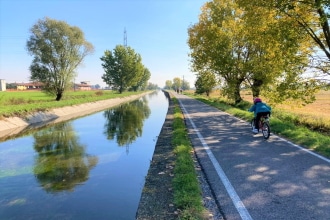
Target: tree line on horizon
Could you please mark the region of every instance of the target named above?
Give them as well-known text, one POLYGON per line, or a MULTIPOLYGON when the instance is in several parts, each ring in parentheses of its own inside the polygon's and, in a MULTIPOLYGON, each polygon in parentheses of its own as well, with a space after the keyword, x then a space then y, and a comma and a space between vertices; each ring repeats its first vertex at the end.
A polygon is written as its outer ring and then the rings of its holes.
POLYGON ((236 0, 232 1, 212 0, 205 3, 202 7, 198 22, 188 27, 188 43, 190 50, 191 71, 196 72, 197 79, 195 83, 196 93, 208 93, 216 86, 220 87, 223 95, 237 103, 243 100, 240 93, 242 89, 249 89, 253 97, 264 96, 272 103, 280 103, 287 100, 291 100, 303 103, 312 103, 315 99, 315 93, 327 83, 325 79, 329 77, 330 59, 330 30, 329 26, 330 0, 308 0, 304 1, 294 0, 236 0))
MULTIPOLYGON (((43 91, 55 96, 55 100, 58 101, 62 99, 64 93, 71 88, 77 73, 75 72, 78 66, 82 64, 84 58, 94 52, 94 46, 85 39, 83 31, 78 26, 71 26, 66 22, 53 19, 47 17, 37 21, 30 30, 31 34, 26 44, 28 52, 34 57, 29 68, 31 73, 30 80, 43 83, 43 91)), ((117 45, 112 51, 106 50, 101 58, 103 68, 105 72, 102 76, 103 81, 113 89, 121 93, 127 90, 134 91, 150 89, 154 89, 159 86, 148 82, 151 75, 150 71, 143 65, 141 55, 136 52, 130 46, 117 45)))
POLYGON ((190 84, 187 80, 186 82, 185 80, 178 77, 174 77, 173 80, 166 80, 165 83, 164 89, 167 89, 171 90, 171 89, 176 91, 181 90, 189 90, 190 88, 190 84))

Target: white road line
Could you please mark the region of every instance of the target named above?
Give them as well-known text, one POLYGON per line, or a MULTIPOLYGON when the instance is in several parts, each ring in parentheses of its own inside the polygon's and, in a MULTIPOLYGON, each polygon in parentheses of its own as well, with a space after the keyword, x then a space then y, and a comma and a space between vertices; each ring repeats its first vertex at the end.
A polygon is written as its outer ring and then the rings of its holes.
POLYGON ((330 163, 330 159, 328 159, 316 153, 312 152, 312 151, 302 147, 287 140, 283 138, 276 135, 276 137, 289 144, 297 148, 310 154, 314 156, 319 158, 320 159, 324 160, 326 162, 330 163))
POLYGON ((243 220, 251 220, 253 219, 250 215, 248 211, 245 207, 242 201, 241 201, 234 188, 231 184, 220 165, 216 159, 214 155, 204 140, 203 136, 200 133, 191 119, 188 113, 185 108, 182 104, 180 100, 178 98, 178 102, 179 100, 181 106, 192 125, 201 142, 209 157, 212 163, 215 168, 218 175, 225 187, 238 212, 243 220))

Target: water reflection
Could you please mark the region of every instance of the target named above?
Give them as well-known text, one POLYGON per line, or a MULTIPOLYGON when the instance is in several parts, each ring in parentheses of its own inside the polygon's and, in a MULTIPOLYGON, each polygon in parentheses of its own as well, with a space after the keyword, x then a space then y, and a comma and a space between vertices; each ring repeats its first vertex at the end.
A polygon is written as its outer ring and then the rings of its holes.
POLYGON ((104 112, 104 116, 106 119, 105 128, 105 132, 107 139, 112 140, 116 138, 118 146, 127 146, 135 141, 137 137, 142 136, 143 124, 144 120, 149 117, 150 113, 150 109, 147 102, 147 99, 144 97, 138 100, 128 103, 122 105, 116 108, 107 110, 104 112))
POLYGON ((78 138, 73 129, 71 122, 56 124, 54 126, 37 132, 33 134, 35 140, 33 145, 35 150, 38 154, 35 160, 35 163, 33 171, 38 182, 47 192, 72 191, 75 186, 88 180, 90 170, 95 167, 98 161, 97 157, 85 153, 85 146, 80 143, 78 138))
POLYGON ((168 106, 168 101, 163 93, 155 92, 140 100, 123 105, 112 110, 102 111, 64 123, 53 125, 39 129, 30 130, 22 135, 0 143, 0 219, 32 220, 61 219, 134 219, 139 202, 146 175, 154 152, 155 142, 164 122, 168 106), (130 145, 129 155, 125 154, 125 149, 121 146, 130 145))

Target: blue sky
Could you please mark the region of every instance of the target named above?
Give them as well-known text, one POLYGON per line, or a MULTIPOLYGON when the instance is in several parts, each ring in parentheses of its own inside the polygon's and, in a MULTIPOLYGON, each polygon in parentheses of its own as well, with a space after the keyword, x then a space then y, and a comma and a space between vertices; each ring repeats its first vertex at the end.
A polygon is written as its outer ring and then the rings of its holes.
POLYGON ((26 49, 26 42, 30 35, 29 29, 40 19, 47 17, 58 20, 64 20, 70 25, 79 27, 85 34, 85 38, 95 46, 95 52, 85 58, 82 66, 78 68, 76 82, 89 81, 93 84, 105 85, 101 78, 104 72, 100 59, 105 50, 113 50, 117 44, 124 44, 124 32, 126 28, 127 38, 127 45, 131 47, 142 56, 142 63, 151 71, 151 77, 149 81, 161 87, 165 85, 165 80, 171 80, 175 77, 179 77, 189 81, 191 88, 195 84, 195 73, 191 72, 189 58, 189 48, 187 44, 188 37, 187 30, 189 26, 198 22, 198 17, 201 11, 201 6, 208 0, 46 0, 0 0, 0 79, 5 79, 7 83, 16 82, 28 82, 30 74, 29 69, 32 59, 26 49))

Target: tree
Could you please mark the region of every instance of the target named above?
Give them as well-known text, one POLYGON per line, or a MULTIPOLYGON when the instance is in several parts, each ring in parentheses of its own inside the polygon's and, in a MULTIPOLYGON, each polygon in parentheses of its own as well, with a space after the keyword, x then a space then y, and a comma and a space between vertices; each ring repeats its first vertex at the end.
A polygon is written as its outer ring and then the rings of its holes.
POLYGON ((216 75, 210 72, 202 72, 197 75, 197 79, 195 83, 195 87, 196 89, 195 93, 197 94, 201 94, 206 93, 207 96, 210 96, 209 95, 212 90, 217 84, 216 75))
POLYGON ((188 81, 184 80, 182 80, 182 89, 185 90, 189 90, 190 88, 190 83, 188 81))
MULTIPOLYGON (((243 0, 238 0, 240 6, 245 12, 244 18, 247 24, 248 33, 257 33, 257 35, 251 35, 250 38, 257 42, 258 48, 262 49, 261 56, 250 59, 249 73, 247 77, 247 81, 251 86, 253 97, 258 96, 262 92, 273 104, 291 100, 295 102, 310 103, 315 99, 314 95, 320 86, 316 80, 306 77, 305 72, 310 68, 309 59, 312 55, 315 44, 310 40, 309 36, 305 34, 301 26, 296 22, 296 18, 288 16, 283 16, 276 7, 264 7, 265 1, 255 0, 251 1, 243 0)), ((306 23, 311 23, 315 18, 305 11, 306 13, 303 17, 306 23)))
MULTIPOLYGON (((243 82, 247 82, 250 86, 254 96, 259 96, 262 91, 269 91, 270 85, 277 85, 277 83, 283 81, 283 77, 296 75, 296 77, 302 74, 308 63, 308 57, 311 52, 310 48, 311 44, 306 37, 299 35, 295 30, 298 28, 286 19, 276 16, 276 10, 249 4, 248 0, 226 1, 214 0, 205 4, 198 23, 190 27, 188 31, 189 35, 188 43, 192 52, 190 53, 193 71, 198 72, 210 71, 216 74, 224 83, 222 93, 233 100, 237 103, 241 101, 240 90, 243 82)), ((287 90, 291 87, 287 84, 287 90)))
POLYGON ((146 90, 146 89, 148 85, 148 81, 150 78, 151 74, 148 68, 144 68, 143 73, 141 76, 141 78, 137 83, 136 85, 132 86, 132 90, 135 91, 142 90, 146 90))
POLYGON ((244 42, 244 23, 242 19, 244 12, 237 5, 234 1, 225 1, 215 0, 206 3, 202 8, 202 12, 199 18, 199 22, 195 24, 188 29, 188 36, 189 34, 188 44, 191 50, 190 57, 191 57, 192 69, 195 72, 201 72, 210 71, 217 75, 218 77, 223 79, 224 85, 222 92, 237 103, 241 101, 242 99, 240 95, 240 86, 245 79, 247 74, 244 64, 246 62, 247 50, 246 51, 247 46, 244 42))
POLYGON ((46 17, 44 20, 38 20, 36 24, 30 29, 31 35, 27 42, 27 51, 33 56, 33 60, 30 66, 31 80, 41 82, 44 84, 43 88, 45 92, 56 96, 56 100, 59 101, 62 97, 65 91, 72 87, 73 80, 76 75, 75 70, 82 62, 85 57, 94 51, 93 45, 85 40, 84 34, 81 29, 75 26, 71 26, 64 21, 59 21, 52 19, 46 17))
POLYGON ((279 16, 287 16, 302 28, 305 32, 316 45, 318 47, 318 51, 321 51, 326 57, 326 59, 317 59, 317 61, 315 67, 330 75, 329 69, 330 57, 330 28, 329 24, 330 12, 329 13, 330 5, 330 0, 308 0, 304 1, 294 0, 272 0, 271 3, 271 7, 278 9, 279 16))
POLYGON ((173 80, 172 87, 172 89, 176 90, 181 88, 182 82, 180 78, 179 77, 175 77, 173 80))
POLYGON ((114 48, 113 52, 108 50, 105 51, 104 55, 100 58, 102 62, 102 66, 105 72, 102 77, 103 81, 105 82, 114 89, 118 90, 120 94, 125 90, 137 85, 140 82, 145 70, 143 65, 141 56, 137 53, 130 47, 126 47, 122 45, 118 45, 114 48))
POLYGON ((165 89, 171 89, 173 84, 174 83, 170 80, 166 80, 165 85, 165 89))
POLYGON ((149 82, 147 88, 149 90, 155 90, 159 88, 160 87, 156 84, 152 84, 154 83, 149 82))

